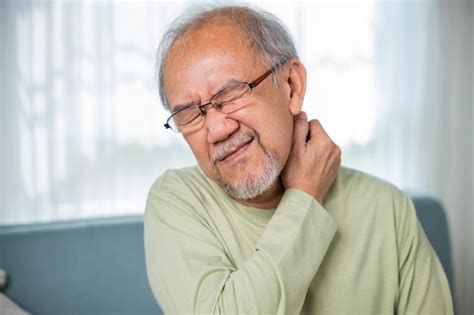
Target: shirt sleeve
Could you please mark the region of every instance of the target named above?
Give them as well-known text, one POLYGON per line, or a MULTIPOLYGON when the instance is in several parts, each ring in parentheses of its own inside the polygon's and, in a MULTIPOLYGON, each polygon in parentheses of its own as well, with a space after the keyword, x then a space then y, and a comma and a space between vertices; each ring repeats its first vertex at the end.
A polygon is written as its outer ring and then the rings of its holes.
POLYGON ((399 264, 399 287, 398 302, 396 308, 398 314, 453 314, 453 308, 451 295, 448 282, 442 266, 430 244, 416 216, 415 209, 411 201, 408 197, 404 196, 404 198, 400 203, 400 212, 399 225, 397 229, 397 235, 399 251, 398 266, 399 264))
POLYGON ((186 202, 186 198, 167 191, 156 191, 149 194, 144 223, 144 236, 148 279, 154 295, 165 313, 216 313, 235 314, 239 313, 270 314, 295 314, 300 312, 309 286, 321 263, 337 229, 336 224, 323 207, 309 195, 299 190, 290 189, 285 192, 280 203, 257 244, 253 255, 237 268, 229 259, 226 247, 214 234, 207 222, 193 212, 193 206, 186 202))

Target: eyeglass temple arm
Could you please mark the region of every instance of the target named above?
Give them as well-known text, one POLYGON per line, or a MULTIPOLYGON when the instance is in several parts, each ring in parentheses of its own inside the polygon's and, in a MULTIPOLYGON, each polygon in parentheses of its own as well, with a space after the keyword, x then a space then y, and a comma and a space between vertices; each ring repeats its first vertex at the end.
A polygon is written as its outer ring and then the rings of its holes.
POLYGON ((252 82, 248 84, 251 89, 253 89, 257 86, 264 80, 273 72, 276 70, 277 66, 274 66, 258 78, 252 82))

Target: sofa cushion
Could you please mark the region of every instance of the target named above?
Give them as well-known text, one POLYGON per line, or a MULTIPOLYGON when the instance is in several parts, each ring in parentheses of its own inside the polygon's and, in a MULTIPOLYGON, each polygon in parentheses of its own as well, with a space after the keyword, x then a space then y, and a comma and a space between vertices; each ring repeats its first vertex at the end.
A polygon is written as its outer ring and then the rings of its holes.
POLYGON ((131 216, 106 219, 99 219, 57 223, 0 227, 0 267, 9 273, 9 281, 3 292, 22 307, 36 315, 46 314, 53 315, 58 314, 162 314, 152 295, 147 282, 143 246, 143 216, 131 216))
POLYGON ((1 293, 0 294, 0 314, 9 315, 28 315, 29 313, 24 310, 17 305, 7 297, 1 293))

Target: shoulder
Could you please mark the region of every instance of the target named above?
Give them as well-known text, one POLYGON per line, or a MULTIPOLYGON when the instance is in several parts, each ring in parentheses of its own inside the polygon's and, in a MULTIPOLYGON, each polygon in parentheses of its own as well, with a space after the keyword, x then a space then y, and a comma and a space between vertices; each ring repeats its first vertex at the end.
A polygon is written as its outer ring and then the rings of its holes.
POLYGON ((411 199, 401 190, 393 184, 369 174, 356 170, 344 167, 341 167, 335 182, 328 195, 328 207, 333 209, 334 213, 345 214, 356 212, 360 217, 365 218, 373 216, 379 218, 383 217, 383 221, 395 223, 408 215, 413 218, 414 212, 414 208, 411 199))
POLYGON ((346 197, 351 196, 361 199, 368 199, 374 201, 381 199, 391 199, 406 198, 406 194, 393 184, 375 176, 356 170, 345 167, 341 167, 333 187, 334 192, 333 193, 342 195, 346 197))
POLYGON ((153 184, 150 191, 154 192, 154 191, 171 189, 172 190, 177 186, 181 185, 187 182, 192 178, 199 177, 200 172, 198 166, 194 166, 190 167, 187 167, 179 169, 168 169, 157 178, 153 184))
POLYGON ((194 166, 178 169, 170 169, 166 171, 153 183, 148 194, 145 212, 145 216, 153 214, 157 216, 170 218, 171 217, 190 216, 200 220, 204 217, 207 217, 206 202, 215 195, 216 188, 214 183, 206 176, 198 166, 194 166))
POLYGON ((194 166, 178 169, 170 169, 166 171, 160 176, 156 180, 151 187, 149 195, 155 195, 163 193, 178 195, 190 195, 197 194, 201 190, 207 190, 211 189, 212 184, 208 178, 203 173, 198 166, 194 166))

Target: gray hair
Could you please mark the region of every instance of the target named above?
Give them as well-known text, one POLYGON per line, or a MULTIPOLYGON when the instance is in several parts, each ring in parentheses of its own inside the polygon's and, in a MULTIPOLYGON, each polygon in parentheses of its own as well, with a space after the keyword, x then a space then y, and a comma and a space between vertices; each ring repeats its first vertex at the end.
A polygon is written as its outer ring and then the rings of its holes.
POLYGON ((187 32, 191 32, 201 25, 218 18, 223 18, 235 23, 243 32, 248 39, 251 47, 261 57, 264 64, 267 68, 275 66, 281 67, 287 61, 291 59, 298 59, 298 57, 293 40, 289 32, 280 20, 274 15, 264 10, 241 5, 208 5, 204 6, 194 6, 185 11, 182 15, 177 17, 169 26, 162 38, 156 56, 156 75, 158 83, 160 98, 164 107, 170 111, 170 107, 164 89, 164 76, 163 71, 165 61, 170 49, 176 41, 183 37, 187 32))

